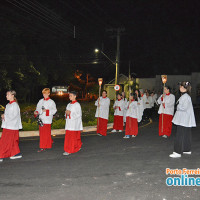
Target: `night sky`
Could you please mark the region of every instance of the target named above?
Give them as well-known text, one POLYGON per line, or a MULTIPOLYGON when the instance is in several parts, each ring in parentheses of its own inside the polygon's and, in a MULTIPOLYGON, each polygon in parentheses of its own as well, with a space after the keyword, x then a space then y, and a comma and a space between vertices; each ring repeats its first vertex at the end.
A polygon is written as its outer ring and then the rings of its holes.
MULTIPOLYGON (((115 67, 106 58, 101 55, 94 55, 94 49, 103 47, 103 51, 112 59, 115 60, 116 50, 116 33, 110 30, 120 27, 125 29, 121 36, 121 64, 120 73, 128 74, 128 64, 131 60, 131 72, 137 73, 137 77, 152 77, 157 74, 188 74, 194 71, 200 71, 199 39, 200 31, 199 25, 200 15, 200 1, 196 0, 159 0, 155 1, 149 0, 103 0, 99 1, 91 0, 42 0, 38 1, 30 0, 4 0, 0 6, 2 32, 9 26, 4 26, 5 22, 7 24, 11 23, 16 29, 11 31, 12 35, 16 31, 24 45, 25 50, 29 57, 33 62, 39 57, 45 59, 55 59, 59 56, 66 65, 72 65, 77 69, 88 71, 95 77, 103 77, 107 80, 114 79, 115 67), (74 25, 76 28, 76 34, 74 39, 74 25), (96 61, 99 64, 91 64, 96 61)), ((5 51, 7 43, 1 45, 1 66, 5 51)), ((24 51, 12 51, 11 54, 18 56, 23 55, 24 51)), ((59 70, 66 70, 69 68, 66 67, 59 70)), ((3 37, 10 37, 8 34, 3 37)))

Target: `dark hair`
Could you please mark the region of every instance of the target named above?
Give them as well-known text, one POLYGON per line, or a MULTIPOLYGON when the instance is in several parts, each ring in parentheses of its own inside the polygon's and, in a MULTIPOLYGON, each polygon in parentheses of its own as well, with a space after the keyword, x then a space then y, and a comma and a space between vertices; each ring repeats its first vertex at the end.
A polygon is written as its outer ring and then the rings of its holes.
POLYGON ((135 93, 130 93, 130 96, 134 96, 133 97, 135 101, 138 101, 137 94, 135 93))
POLYGON ((76 91, 72 91, 68 93, 75 95, 76 96, 77 96, 77 92, 76 91))
POLYGON ((142 99, 141 98, 141 94, 140 90, 136 89, 135 91, 138 91, 138 98, 142 99))
POLYGON ((116 94, 122 96, 122 94, 120 93, 116 94))
POLYGON ((179 85, 184 87, 185 88, 187 93, 190 95, 191 95, 191 87, 192 89, 191 84, 190 82, 182 81, 184 82, 179 82, 179 85))
POLYGON ((163 86, 169 90, 169 92, 171 92, 171 87, 167 85, 163 86))
POLYGON ((102 93, 105 92, 106 92, 107 95, 107 91, 105 90, 103 90, 102 93))

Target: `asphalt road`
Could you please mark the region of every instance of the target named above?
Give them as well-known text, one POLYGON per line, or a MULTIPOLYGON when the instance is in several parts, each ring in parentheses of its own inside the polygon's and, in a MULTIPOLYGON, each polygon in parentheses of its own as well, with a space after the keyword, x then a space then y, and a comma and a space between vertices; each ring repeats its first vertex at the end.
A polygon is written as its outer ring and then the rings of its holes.
POLYGON ((37 153, 39 143, 38 138, 22 139, 20 142, 20 147, 23 154, 23 158, 19 160, 11 160, 7 159, 2 163, 0 163, 0 200, 140 200, 181 200, 186 199, 199 200, 200 196, 199 187, 168 187, 165 182, 167 177, 165 174, 165 168, 180 169, 185 168, 194 169, 200 167, 200 128, 198 127, 193 129, 193 133, 192 156, 186 155, 178 159, 169 158, 169 154, 173 152, 173 143, 175 127, 173 127, 172 135, 169 139, 165 139, 158 136, 158 121, 154 118, 154 122, 148 126, 139 129, 139 135, 135 138, 127 139, 123 139, 124 133, 111 133, 106 137, 101 137, 91 134, 82 137, 83 146, 80 152, 71 155, 67 157, 62 155, 63 149, 64 137, 58 137, 54 138, 55 143, 52 149, 45 152, 37 153))

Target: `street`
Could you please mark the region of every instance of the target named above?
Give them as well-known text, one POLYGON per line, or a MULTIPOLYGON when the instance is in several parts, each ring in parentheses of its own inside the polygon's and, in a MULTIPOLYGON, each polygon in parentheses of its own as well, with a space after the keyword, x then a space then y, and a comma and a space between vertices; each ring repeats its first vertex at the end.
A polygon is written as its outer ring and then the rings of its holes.
POLYGON ((64 136, 60 136, 54 137, 55 144, 52 149, 44 152, 38 153, 39 138, 21 139, 20 144, 21 151, 23 154, 23 158, 18 160, 13 160, 5 159, 3 163, 0 163, 0 200, 140 200, 161 200, 186 199, 199 200, 200 193, 198 187, 167 187, 165 181, 168 176, 164 174, 166 168, 176 169, 180 169, 184 168, 193 169, 200 167, 200 147, 199 143, 200 139, 200 127, 192 129, 193 138, 192 149, 192 155, 184 155, 179 159, 175 159, 169 158, 169 154, 173 152, 173 141, 176 128, 173 125, 172 135, 168 140, 158 136, 158 119, 154 119, 153 123, 147 126, 139 128, 139 135, 135 138, 127 139, 123 139, 124 133, 109 133, 107 137, 101 137, 97 136, 93 133, 84 133, 82 139, 83 145, 81 151, 75 154, 67 156, 62 156, 63 150, 64 136))

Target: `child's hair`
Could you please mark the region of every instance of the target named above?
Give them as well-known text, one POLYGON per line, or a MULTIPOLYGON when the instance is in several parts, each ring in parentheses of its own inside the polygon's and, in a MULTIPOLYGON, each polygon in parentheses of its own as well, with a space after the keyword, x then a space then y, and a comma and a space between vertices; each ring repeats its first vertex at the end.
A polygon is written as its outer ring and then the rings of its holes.
POLYGON ((137 101, 138 101, 137 96, 137 94, 135 93, 130 93, 130 96, 133 96, 134 100, 137 101))
POLYGON ((192 83, 188 82, 182 81, 184 82, 179 82, 179 85, 184 87, 186 90, 187 94, 191 95, 191 87, 192 89, 191 84, 192 83))
POLYGON ((167 85, 165 85, 165 89, 166 87, 169 91, 170 93, 171 91, 171 87, 167 85))
POLYGON ((141 94, 140 90, 135 89, 137 90, 134 91, 138 91, 138 98, 141 99, 141 94))
POLYGON ((42 94, 47 93, 51 94, 50 93, 50 89, 49 88, 45 88, 42 90, 42 94))
POLYGON ((69 91, 69 95, 71 93, 72 94, 76 96, 77 96, 77 92, 75 91, 71 91, 70 93, 69 91))
POLYGON ((106 92, 107 95, 107 91, 105 90, 103 90, 102 93, 105 92, 106 92))
POLYGON ((14 100, 18 103, 16 96, 16 91, 14 90, 10 90, 6 92, 10 92, 14 97, 14 100))
POLYGON ((120 93, 118 93, 117 96, 120 95, 122 98, 122 94, 120 93))

